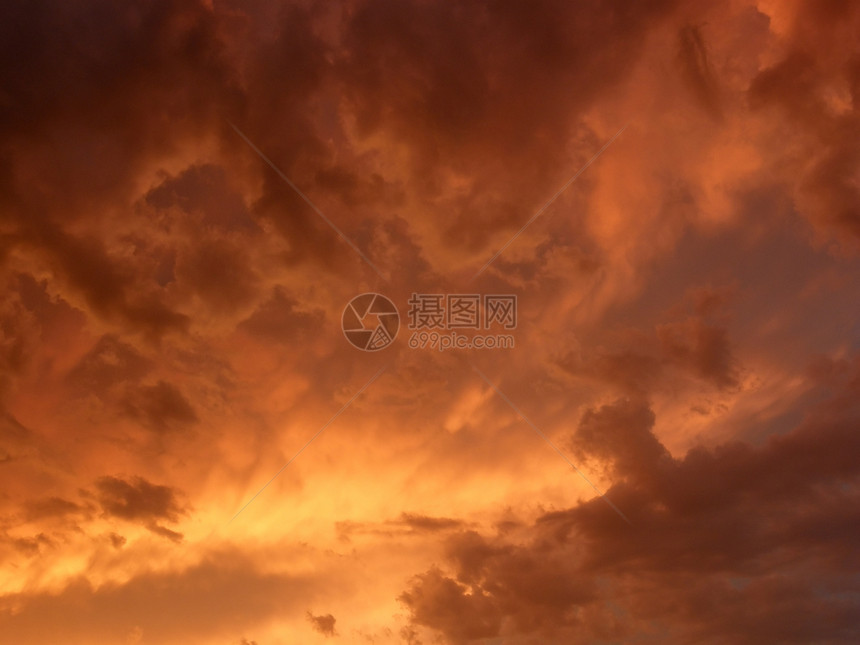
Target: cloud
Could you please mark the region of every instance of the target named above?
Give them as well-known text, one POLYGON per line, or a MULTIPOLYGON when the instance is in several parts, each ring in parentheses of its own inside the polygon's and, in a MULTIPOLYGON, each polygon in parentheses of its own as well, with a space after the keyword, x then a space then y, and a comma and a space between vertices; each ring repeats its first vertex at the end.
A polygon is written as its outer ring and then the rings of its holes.
POLYGON ((651 468, 657 461, 669 456, 652 432, 655 417, 648 405, 642 401, 620 400, 611 404, 607 404, 596 410, 592 409, 586 411, 571 440, 571 447, 579 457, 595 457, 599 462, 612 464, 615 475, 623 477, 632 476, 642 467, 651 468))
POLYGON ((701 107, 709 113, 717 121, 722 120, 722 110, 716 76, 708 57, 707 48, 700 29, 694 26, 687 26, 680 29, 678 36, 679 44, 679 60, 691 89, 701 107))
POLYGON ((81 514, 87 510, 84 506, 68 500, 57 497, 43 498, 45 499, 34 500, 26 504, 28 522, 48 518, 64 518, 68 516, 73 516, 81 514))
POLYGON ((691 450, 681 458, 671 457, 653 433, 655 415, 643 401, 621 400, 586 412, 573 435, 573 448, 612 465, 614 483, 606 493, 631 518, 632 526, 621 521, 597 498, 568 509, 543 513, 521 537, 461 532, 449 537, 447 551, 448 574, 435 567, 416 577, 401 597, 415 626, 430 627, 451 643, 466 643, 499 636, 514 644, 532 639, 572 642, 625 639, 649 633, 670 642, 805 642, 812 639, 847 643, 858 634, 852 614, 858 610, 850 590, 857 587, 844 572, 855 565, 850 536, 858 522, 856 491, 860 470, 851 456, 860 448, 855 428, 859 418, 857 379, 860 362, 853 360, 850 377, 801 425, 758 446, 738 442, 691 450), (753 613, 734 617, 725 607, 754 607, 753 613))
POLYGON ((443 517, 434 517, 425 515, 403 512, 399 518, 377 523, 342 521, 337 523, 336 528, 339 535, 342 539, 348 539, 354 535, 411 536, 419 537, 449 532, 461 529, 467 524, 461 520, 443 517))
POLYGON ((307 618, 315 630, 327 637, 332 637, 336 635, 335 626, 336 620, 334 616, 330 614, 318 615, 314 615, 310 612, 306 613, 307 618))
POLYGON ((254 301, 256 293, 258 278, 250 268, 249 255, 243 246, 220 239, 199 241, 177 260, 176 270, 177 278, 212 310, 223 312, 232 312, 254 301))
MULTIPOLYGON (((85 8, 78 3, 12 3, 5 8, 3 41, 18 63, 2 70, 6 108, 0 124, 7 154, 16 155, 15 171, 4 170, 6 226, 11 229, 14 248, 37 259, 52 275, 51 282, 65 289, 94 315, 130 327, 150 337, 187 330, 189 318, 166 303, 164 295, 137 272, 135 259, 123 254, 114 235, 105 236, 99 226, 107 204, 130 206, 129 197, 138 175, 154 157, 168 153, 193 132, 200 133, 203 120, 212 123, 222 98, 230 97, 231 75, 224 63, 216 18, 201 2, 189 1, 174 6, 164 3, 118 8, 104 2, 85 8), (23 34, 66 33, 67 20, 78 24, 78 35, 91 44, 87 53, 78 50, 71 39, 61 37, 34 46, 39 37, 27 38, 23 34), (51 188, 43 190, 28 189, 29 177, 40 174, 51 188), (73 220, 79 224, 74 232, 69 225, 73 220), (210 99, 200 102, 202 90, 210 99), (201 115, 208 104, 210 117, 201 115)), ((114 230, 119 238, 128 228, 118 225, 114 230)))
POLYGON ((176 520, 181 511, 176 499, 176 492, 169 487, 153 484, 140 477, 136 477, 130 482, 116 477, 106 476, 95 482, 100 495, 99 500, 106 512, 113 516, 128 520, 145 519, 166 519, 172 521, 176 520))
POLYGON ((150 189, 143 198, 147 205, 162 212, 172 208, 178 209, 185 215, 193 215, 195 224, 206 229, 212 229, 229 233, 243 232, 250 235, 258 234, 262 232, 255 222, 241 194, 231 183, 231 177, 222 166, 209 163, 189 166, 176 175, 165 175, 159 184, 150 189))
POLYGON ((160 381, 154 385, 148 386, 141 386, 131 391, 124 400, 124 407, 127 414, 141 421, 156 432, 162 433, 177 429, 182 429, 197 422, 198 417, 192 405, 177 387, 164 381, 160 381))
POLYGON ((9 414, 5 414, 0 417, 0 427, 2 427, 4 440, 4 445, 0 447, 0 465, 22 457, 29 454, 34 450, 35 439, 29 429, 24 426, 16 419, 9 414))
POLYGON ((684 305, 665 312, 651 330, 625 326, 607 335, 607 343, 583 348, 579 346, 554 358, 560 367, 577 377, 599 380, 612 385, 631 395, 640 396, 661 390, 669 383, 676 387, 678 369, 687 376, 709 384, 720 391, 740 388, 743 370, 730 337, 726 289, 698 288, 687 292, 684 305))
POLYGON ((413 530, 418 531, 434 532, 458 527, 462 525, 461 521, 450 518, 440 518, 404 513, 401 517, 401 522, 413 530))
POLYGON ((135 284, 134 268, 110 257, 101 240, 94 236, 74 237, 55 227, 39 231, 35 244, 52 250, 51 262, 55 273, 62 275, 71 287, 81 292, 90 308, 96 313, 109 317, 115 316, 150 335, 159 336, 168 331, 181 331, 186 329, 189 322, 187 316, 173 310, 163 303, 160 298, 135 284))
POLYGON ((39 327, 37 315, 27 297, 33 282, 29 276, 9 276, 5 282, 3 295, 0 299, 0 403, 12 390, 15 383, 30 361, 39 340, 39 327))
POLYGON ((798 208, 816 224, 847 233, 855 242, 860 231, 856 205, 860 198, 852 170, 860 153, 856 139, 844 135, 857 125, 857 84, 860 73, 850 31, 860 20, 860 14, 853 5, 834 12, 832 7, 819 8, 813 3, 799 3, 791 25, 784 56, 760 71, 749 87, 748 94, 752 109, 778 117, 781 130, 790 130, 798 148, 785 154, 786 160, 798 173, 791 183, 798 208))
POLYGON ((493 598, 482 591, 470 592, 465 586, 450 578, 445 577, 439 570, 431 570, 416 577, 411 586, 398 598, 410 609, 414 624, 427 626, 442 632, 453 643, 458 644, 493 637, 498 634, 502 615, 493 598))
POLYGON ((182 539, 182 535, 161 526, 156 522, 162 520, 175 523, 186 510, 179 504, 177 491, 171 487, 153 484, 141 477, 135 477, 130 481, 111 476, 103 476, 96 481, 97 498, 104 512, 110 517, 140 523, 155 533, 177 542, 182 539))
POLYGON ((690 318, 682 322, 670 323, 659 325, 656 331, 663 352, 669 360, 688 367, 697 375, 712 382, 719 387, 730 387, 738 385, 738 370, 725 329, 711 325, 697 318, 690 318))
MULTIPOLYGON (((146 638, 170 645, 221 634, 241 633, 262 620, 285 614, 302 615, 298 606, 314 593, 315 583, 307 577, 261 572, 251 562, 226 551, 180 571, 142 574, 124 583, 113 583, 96 588, 82 578, 74 581, 58 593, 28 593, 1 597, 5 608, 0 614, 0 625, 6 637, 21 642, 48 642, 61 632, 65 641, 74 645, 94 642, 121 642, 132 629, 140 629, 146 638), (6 610, 11 602, 18 608, 14 613, 6 610), (43 620, 43 615, 53 616, 49 624, 43 620)), ((239 636, 228 637, 231 643, 239 636)))
POLYGON ((132 345, 119 339, 116 335, 104 334, 68 373, 67 381, 82 392, 102 395, 121 383, 138 381, 151 370, 152 363, 147 359, 132 345))
POLYGON ((309 312, 295 310, 298 302, 287 294, 283 288, 275 287, 267 300, 263 301, 257 309, 246 319, 239 324, 239 328, 244 330, 264 341, 293 344, 298 340, 309 338, 312 332, 318 329, 323 321, 323 312, 319 311, 309 312))
POLYGON ((9 0, 0 5, 0 555, 0 633, 18 643, 70 642, 263 643, 321 640, 337 624, 369 642, 703 642, 856 642, 856 490, 858 238, 858 6, 827 0, 710 3, 602 1, 243 3, 232 0, 9 0), (409 348, 405 306, 412 293, 516 293, 520 307, 515 350, 428 352, 409 348), (401 306, 401 336, 382 353, 357 352, 342 338, 340 315, 353 295, 379 290, 401 306), (468 366, 471 360, 632 519, 629 526, 587 487, 468 366), (623 132, 475 281, 468 279, 626 124, 623 132), (228 528, 222 525, 346 403, 343 413, 228 528), (319 215, 317 208, 388 276, 382 281, 319 215), (239 129, 312 203, 313 207, 235 131, 239 129), (353 401, 352 396, 382 366, 385 374, 353 401))
POLYGON ((433 210, 438 241, 450 248, 489 255, 499 243, 488 238, 499 231, 506 240, 601 145, 600 136, 581 126, 577 119, 633 70, 632 62, 643 45, 647 31, 670 13, 673 2, 652 2, 631 8, 615 2, 604 6, 600 20, 591 20, 586 5, 569 6, 550 1, 516 5, 500 3, 477 4, 452 11, 445 6, 358 2, 343 35, 345 55, 337 66, 357 138, 408 143, 403 149, 403 161, 415 199, 437 206, 433 210), (458 190, 450 190, 445 179, 448 172, 465 180, 458 190), (571 140, 577 144, 574 156, 569 149, 571 140))

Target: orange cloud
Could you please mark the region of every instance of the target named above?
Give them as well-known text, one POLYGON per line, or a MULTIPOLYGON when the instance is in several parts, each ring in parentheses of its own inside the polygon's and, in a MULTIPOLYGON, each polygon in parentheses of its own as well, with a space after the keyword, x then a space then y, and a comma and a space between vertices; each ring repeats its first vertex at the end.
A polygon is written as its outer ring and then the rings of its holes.
POLYGON ((178 0, 126 3, 10 0, 0 8, 0 597, 0 634, 26 643, 322 643, 336 638, 375 643, 580 642, 854 642, 857 451, 859 230, 857 5, 828 1, 630 2, 431 3, 354 0, 324 4, 178 0), (408 303, 412 294, 516 294, 519 315, 510 350, 411 348, 408 303), (363 353, 345 340, 340 320, 347 301, 368 291, 386 295, 400 310, 399 336, 384 350, 363 353), (631 522, 613 513, 596 486, 631 522))

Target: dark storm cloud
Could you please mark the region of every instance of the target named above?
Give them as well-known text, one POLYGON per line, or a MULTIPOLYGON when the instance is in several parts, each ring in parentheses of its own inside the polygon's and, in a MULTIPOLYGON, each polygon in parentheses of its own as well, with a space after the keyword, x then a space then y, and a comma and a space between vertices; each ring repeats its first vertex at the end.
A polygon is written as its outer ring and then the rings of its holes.
POLYGON ((413 623, 432 628, 441 632, 450 643, 457 644, 478 641, 498 635, 502 618, 502 612, 493 597, 482 590, 469 592, 466 587, 455 580, 445 576, 438 569, 433 569, 415 577, 411 585, 398 599, 410 609, 413 623))
POLYGON ((253 301, 256 295, 258 278, 250 268, 250 255, 245 247, 222 240, 200 241, 177 261, 176 273, 180 283, 185 285, 193 294, 201 299, 210 309, 220 313, 230 313, 253 301))
POLYGON ((187 316, 172 310, 136 278, 133 266, 111 257, 97 236, 72 236, 54 225, 44 226, 30 241, 42 249, 49 249, 48 261, 58 276, 62 275, 71 288, 82 293, 87 303, 95 313, 109 317, 118 316, 122 322, 151 336, 158 336, 169 330, 185 330, 189 322, 187 316))
MULTIPOLYGON (((442 172, 452 169, 470 176, 473 182, 468 197, 453 203, 437 204, 445 243, 460 248, 481 245, 494 229, 520 228, 524 215, 554 192, 575 166, 564 150, 571 136, 594 138, 592 133, 575 132, 576 120, 605 92, 627 74, 648 30, 671 10, 674 2, 568 4, 551 0, 531 3, 483 2, 452 7, 442 4, 408 4, 397 2, 360 2, 352 11, 343 38, 346 54, 337 69, 360 135, 380 133, 408 143, 413 188, 423 200, 441 199, 442 172), (504 200, 497 197, 501 182, 508 186, 504 200), (592 12, 598 8, 600 19, 594 21, 592 12)), ((597 149, 603 142, 591 141, 590 149, 597 149)))
POLYGON ((0 359, 0 402, 11 389, 16 379, 28 362, 35 344, 38 342, 37 331, 32 325, 33 319, 18 303, 9 298, 4 298, 0 310, 0 359))
POLYGON ((400 522, 413 530, 418 531, 433 532, 461 527, 463 522, 455 519, 442 517, 431 517, 423 515, 405 513, 400 517, 400 522))
POLYGON ((87 186, 89 194, 122 188, 138 169, 138 163, 154 152, 169 150, 182 138, 181 132, 197 132, 209 125, 225 102, 235 95, 231 71, 225 60, 218 16, 196 0, 122 4, 107 2, 12 1, 4 4, 2 30, 3 61, 10 61, 1 70, 6 105, 0 125, 9 144, 65 143, 43 161, 51 177, 62 181, 53 188, 59 197, 66 193, 72 204, 85 196, 75 186, 87 186))
POLYGON ((229 175, 223 167, 212 164, 191 165, 177 175, 168 175, 144 196, 144 201, 149 205, 159 210, 176 208, 188 213, 198 214, 201 225, 228 232, 241 232, 249 234, 255 234, 260 232, 240 193, 231 187, 229 175))
POLYGON ((577 643, 630 638, 649 633, 669 642, 850 642, 860 634, 855 618, 857 581, 849 574, 858 564, 853 535, 860 529, 857 494, 860 472, 855 455, 860 453, 860 359, 854 359, 838 377, 839 387, 797 427, 758 446, 735 441, 711 449, 695 448, 679 459, 671 457, 653 433, 654 414, 643 401, 621 400, 586 413, 571 440, 574 451, 612 465, 615 483, 606 493, 631 518, 632 527, 618 520, 599 499, 539 517, 523 543, 505 537, 462 532, 449 539, 448 554, 451 574, 435 568, 416 577, 400 599, 411 611, 413 623, 441 632, 449 643, 464 643, 501 635, 514 644, 536 638, 577 643), (476 617, 470 628, 453 618, 467 611, 476 617))
POLYGON ((38 281, 30 274, 11 272, 0 277, 1 292, 0 299, 0 405, 18 378, 32 362, 41 345, 49 341, 53 333, 73 320, 77 323, 82 320, 81 312, 72 308, 65 300, 47 292, 47 280, 38 281))
POLYGON ((178 503, 175 490, 167 486, 155 485, 140 477, 135 478, 130 482, 116 477, 106 476, 99 479, 96 484, 99 493, 98 498, 103 508, 109 515, 123 519, 136 520, 164 519, 175 522, 182 510, 178 503))
POLYGON ((725 329, 708 324, 700 319, 691 318, 682 322, 660 325, 657 329, 657 334, 662 350, 667 358, 689 368, 698 376, 713 383, 719 387, 729 387, 737 385, 738 381, 736 362, 725 329))
POLYGON ((635 475, 642 464, 654 464, 662 458, 668 458, 668 453, 651 431, 656 417, 646 403, 627 399, 603 406, 596 410, 587 410, 580 422, 572 441, 572 447, 579 458, 594 457, 601 462, 613 463, 615 474, 623 477, 635 475))
POLYGON ((315 630, 327 637, 332 637, 338 634, 335 629, 336 618, 331 614, 314 615, 310 612, 307 612, 306 617, 315 630))
POLYGON ((0 5, 0 269, 11 277, 0 284, 0 554, 10 592, 0 598, 0 635, 19 643, 164 643, 262 643, 335 635, 333 614, 305 614, 309 606, 336 612, 339 631, 380 643, 396 639, 389 604, 398 594, 408 613, 401 635, 407 642, 606 643, 857 643, 858 382, 855 261, 841 260, 858 240, 859 5, 836 1, 683 3, 672 0, 482 0, 470 3, 375 1, 244 3, 233 0, 10 0, 0 5), (622 522, 601 499, 578 501, 511 428, 513 412, 497 400, 494 408, 457 353, 432 358, 399 345, 386 354, 397 363, 301 459, 254 507, 267 524, 235 523, 211 539, 243 545, 213 554, 208 540, 180 542, 276 471, 299 444, 358 389, 347 382, 369 366, 341 337, 337 311, 373 274, 311 208, 230 126, 240 130, 392 279, 392 298, 419 289, 461 291, 460 266, 497 250, 619 127, 630 122, 622 137, 559 200, 554 218, 545 217, 486 277, 527 299, 516 353, 484 356, 506 391, 591 469, 633 525, 622 522), (339 568, 324 571, 322 555, 289 556, 297 539, 330 547, 339 568), (737 284, 738 297, 707 288, 685 298, 685 288, 737 284), (440 542, 446 556, 431 567, 440 542))
POLYGON ((26 503, 25 506, 27 513, 27 520, 32 521, 47 518, 63 518, 82 514, 88 510, 86 507, 66 499, 55 497, 51 497, 32 501, 26 503))
POLYGON ((168 432, 172 430, 186 428, 199 420, 193 406, 176 386, 164 381, 160 381, 154 385, 137 387, 127 395, 122 404, 125 412, 132 417, 140 420, 148 427, 159 433, 168 432))
POLYGON ((4 216, 19 252, 32 253, 49 267, 57 284, 82 296, 92 313, 152 337, 187 329, 189 318, 174 309, 140 272, 138 265, 109 246, 104 226, 113 229, 132 207, 128 200, 141 170, 155 157, 171 153, 189 137, 199 136, 236 100, 235 77, 225 61, 218 17, 198 1, 133 4, 58 2, 12 2, 4 5, 0 39, 7 64, 0 69, 0 80, 6 105, 0 120, 4 152, 15 160, 4 175, 4 216))
POLYGON ((685 306, 677 311, 666 312, 652 330, 624 328, 609 334, 612 344, 608 346, 601 345, 566 353, 558 359, 559 365, 574 375, 606 382, 636 396, 645 395, 664 388, 673 368, 720 390, 735 388, 739 385, 742 368, 729 335, 728 322, 725 315, 727 298, 726 291, 704 288, 687 293, 685 306))
POLYGON ((10 544, 14 550, 23 555, 29 557, 35 557, 41 554, 45 550, 55 547, 56 543, 48 536, 43 533, 30 537, 21 537, 9 539, 4 536, 1 541, 10 544))
POLYGON ((750 85, 748 92, 750 105, 757 111, 766 110, 786 121, 785 127, 794 129, 799 144, 793 155, 785 155, 797 169, 797 200, 799 208, 815 222, 847 232, 857 240, 860 236, 860 188, 857 181, 857 168, 860 163, 860 144, 855 134, 860 125, 857 107, 860 103, 860 58, 856 46, 856 31, 860 21, 860 9, 855 3, 802 2, 793 22, 790 47, 783 58, 760 72, 750 85))
POLYGON ((181 541, 182 535, 158 524, 159 521, 176 522, 186 511, 179 501, 177 491, 171 487, 153 484, 141 477, 135 477, 130 481, 110 476, 103 476, 96 481, 97 498, 103 510, 108 516, 141 524, 153 532, 174 541, 181 541))

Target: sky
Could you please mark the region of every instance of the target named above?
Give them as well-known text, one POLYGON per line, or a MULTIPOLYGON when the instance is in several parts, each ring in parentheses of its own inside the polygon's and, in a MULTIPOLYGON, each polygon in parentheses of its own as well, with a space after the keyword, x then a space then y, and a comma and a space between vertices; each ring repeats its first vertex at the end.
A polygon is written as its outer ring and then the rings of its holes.
POLYGON ((538 644, 683 643, 857 643, 860 633, 860 3, 831 0, 644 0, 241 2, 231 0, 5 0, 0 15, 0 642, 32 645, 538 644), (514 296, 516 319, 491 321, 490 300, 514 296), (474 328, 451 313, 465 295, 478 303, 474 328), (442 318, 422 317, 418 301, 442 306, 442 318))

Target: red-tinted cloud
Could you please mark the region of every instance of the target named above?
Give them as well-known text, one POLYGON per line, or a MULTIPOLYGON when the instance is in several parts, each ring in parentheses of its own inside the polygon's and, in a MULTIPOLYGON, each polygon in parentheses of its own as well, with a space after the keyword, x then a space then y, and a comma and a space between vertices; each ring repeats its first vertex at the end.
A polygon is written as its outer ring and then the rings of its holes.
POLYGON ((856 642, 856 436, 860 339, 858 125, 860 7, 833 0, 737 0, 728 3, 497 1, 464 4, 354 0, 337 3, 240 3, 233 0, 7 1, 0 10, 0 563, 0 634, 26 643, 320 643, 332 638, 379 643, 551 642, 856 642), (438 352, 409 347, 408 302, 412 293, 516 294, 518 318, 513 349, 438 352), (399 337, 380 353, 362 353, 345 341, 340 322, 346 302, 366 291, 388 295, 402 314, 399 337), (631 520, 626 524, 580 475, 587 477, 631 520), (573 473, 545 438, 582 470, 573 473))

